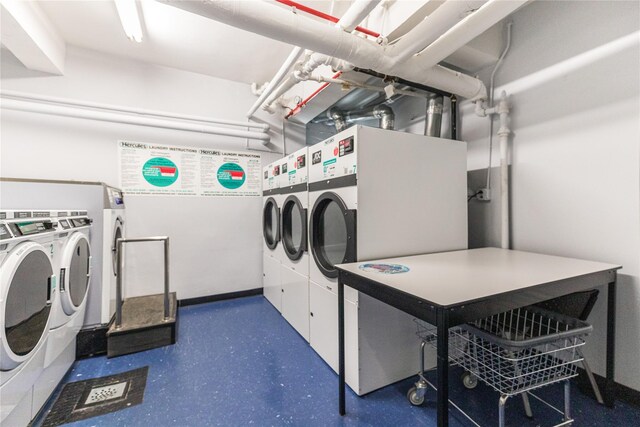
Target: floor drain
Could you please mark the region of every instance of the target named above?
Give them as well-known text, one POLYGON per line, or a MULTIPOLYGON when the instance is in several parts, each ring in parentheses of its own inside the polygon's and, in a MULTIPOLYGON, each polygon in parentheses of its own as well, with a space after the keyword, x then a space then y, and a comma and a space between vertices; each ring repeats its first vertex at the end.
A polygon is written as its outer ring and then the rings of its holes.
POLYGON ((100 387, 92 388, 84 402, 85 407, 86 406, 111 400, 121 398, 125 395, 128 386, 128 382, 121 382, 119 383, 100 387))

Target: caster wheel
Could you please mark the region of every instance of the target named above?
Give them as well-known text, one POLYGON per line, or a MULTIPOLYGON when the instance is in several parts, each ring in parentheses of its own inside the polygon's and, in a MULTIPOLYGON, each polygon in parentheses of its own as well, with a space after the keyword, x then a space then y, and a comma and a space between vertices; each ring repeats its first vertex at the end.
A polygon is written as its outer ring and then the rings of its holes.
POLYGON ((407 393, 407 397, 410 403, 415 406, 419 406, 423 404, 424 403, 425 397, 419 395, 416 387, 412 387, 407 393))
POLYGON ((463 384, 465 388, 470 389, 474 389, 478 384, 478 380, 476 376, 469 372, 465 372, 462 376, 461 379, 463 384))

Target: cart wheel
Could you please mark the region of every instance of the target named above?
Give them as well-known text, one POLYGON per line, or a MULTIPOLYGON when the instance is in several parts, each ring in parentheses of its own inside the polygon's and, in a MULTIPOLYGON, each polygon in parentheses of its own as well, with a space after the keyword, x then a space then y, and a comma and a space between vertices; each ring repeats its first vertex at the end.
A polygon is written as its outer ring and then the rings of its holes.
POLYGON ((412 387, 407 393, 407 397, 410 403, 415 406, 419 406, 423 404, 425 399, 425 397, 424 396, 420 396, 418 392, 416 387, 412 387))
POLYGON ((462 375, 461 379, 464 386, 468 389, 473 389, 478 385, 478 381, 477 377, 470 372, 466 372, 462 375))

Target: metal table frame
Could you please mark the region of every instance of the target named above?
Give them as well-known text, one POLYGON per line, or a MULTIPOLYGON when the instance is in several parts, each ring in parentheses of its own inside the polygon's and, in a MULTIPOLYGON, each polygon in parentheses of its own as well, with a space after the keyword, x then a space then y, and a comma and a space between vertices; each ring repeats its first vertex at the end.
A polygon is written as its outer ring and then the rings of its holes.
POLYGON ((575 292, 589 290, 607 283, 606 380, 604 391, 604 402, 609 407, 613 407, 615 398, 614 387, 615 359, 616 293, 617 268, 535 285, 521 289, 448 306, 439 305, 416 296, 342 269, 337 267, 339 272, 338 281, 339 407, 340 416, 346 414, 345 394, 345 319, 344 286, 348 286, 437 327, 437 414, 438 426, 448 426, 448 366, 448 328, 512 309, 529 305, 575 292))

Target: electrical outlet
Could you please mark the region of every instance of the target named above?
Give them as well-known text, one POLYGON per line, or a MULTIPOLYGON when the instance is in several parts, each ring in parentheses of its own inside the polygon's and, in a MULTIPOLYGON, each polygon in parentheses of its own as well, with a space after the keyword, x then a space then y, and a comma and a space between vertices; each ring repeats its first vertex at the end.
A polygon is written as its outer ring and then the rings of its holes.
POLYGON ((491 199, 490 189, 488 188, 483 188, 478 190, 477 199, 480 201, 490 201, 491 199))

